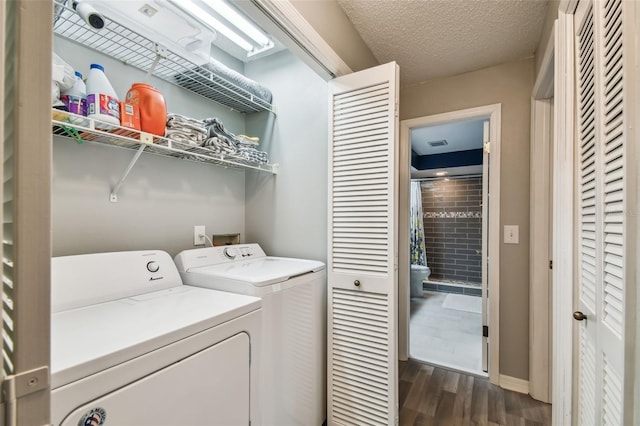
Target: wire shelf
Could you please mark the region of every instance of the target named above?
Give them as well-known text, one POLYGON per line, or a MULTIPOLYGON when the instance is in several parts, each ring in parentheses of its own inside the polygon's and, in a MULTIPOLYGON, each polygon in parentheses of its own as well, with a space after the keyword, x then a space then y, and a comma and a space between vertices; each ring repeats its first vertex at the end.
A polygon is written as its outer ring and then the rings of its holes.
POLYGON ((53 134, 73 139, 80 143, 87 141, 136 150, 144 146, 144 152, 186 160, 212 164, 229 168, 250 169, 276 174, 278 170, 278 164, 262 164, 250 161, 240 156, 216 153, 209 148, 180 142, 128 128, 113 125, 90 118, 58 110, 52 109, 53 134))
POLYGON ((159 46, 151 40, 128 28, 123 26, 112 20, 107 20, 104 28, 99 31, 94 31, 71 9, 56 2, 57 6, 62 9, 54 26, 54 33, 147 72, 153 68, 153 75, 242 113, 250 113, 264 111, 273 111, 272 104, 254 95, 245 89, 206 69, 193 63, 168 49, 159 46), (161 58, 154 68, 153 66, 159 54, 161 58))

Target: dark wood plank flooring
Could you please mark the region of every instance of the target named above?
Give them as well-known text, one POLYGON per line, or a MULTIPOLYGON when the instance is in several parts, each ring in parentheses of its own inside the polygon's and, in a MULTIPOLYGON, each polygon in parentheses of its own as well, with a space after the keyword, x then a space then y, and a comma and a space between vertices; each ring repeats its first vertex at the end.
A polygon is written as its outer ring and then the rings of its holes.
POLYGON ((415 361, 411 360, 400 363, 399 374, 399 389, 400 425, 505 425, 534 426, 551 424, 551 405, 534 400, 530 396, 506 390, 492 384, 486 379, 451 371, 415 361))

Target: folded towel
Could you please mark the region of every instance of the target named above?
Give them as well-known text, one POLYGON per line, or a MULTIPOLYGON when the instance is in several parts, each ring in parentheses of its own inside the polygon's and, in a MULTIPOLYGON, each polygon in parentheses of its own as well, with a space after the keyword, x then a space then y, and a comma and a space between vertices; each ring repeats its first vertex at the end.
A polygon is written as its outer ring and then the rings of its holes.
POLYGON ((206 126, 208 135, 210 137, 220 137, 231 140, 235 141, 236 138, 235 135, 226 129, 221 121, 217 118, 213 117, 214 118, 208 118, 203 121, 206 126))
POLYGON ((259 144, 259 137, 253 137, 245 135, 241 134, 243 135, 236 135, 236 137, 241 143, 257 145, 259 144))
POLYGON ((264 164, 268 163, 268 154, 265 152, 259 151, 254 148, 238 148, 238 155, 244 159, 255 163, 264 164))
POLYGON ((183 128, 185 127, 202 133, 206 133, 206 128, 202 120, 199 120, 173 113, 169 113, 167 116, 167 121, 166 125, 170 128, 183 128))
POLYGON ((167 125, 165 135, 169 139, 183 143, 201 146, 207 135, 207 129, 202 121, 183 116, 178 114, 170 113, 167 119, 167 125))
POLYGON ((232 142, 225 138, 211 137, 204 140, 203 147, 207 148, 215 153, 224 154, 228 154, 232 155, 237 153, 237 148, 232 142))
MULTIPOLYGON (((246 99, 257 98, 261 100, 263 105, 265 103, 270 105, 272 100, 272 94, 269 89, 237 72, 231 69, 215 59, 211 59, 210 62, 186 71, 175 76, 178 83, 188 88, 192 88, 197 83, 213 88, 217 92, 229 96, 230 100, 241 96, 246 99), (223 84, 212 84, 212 80, 217 83, 219 79, 225 80, 223 84)), ((238 106, 240 111, 247 112, 252 110, 242 110, 241 103, 238 106)))
POLYGON ((179 131, 171 130, 167 130, 165 135, 168 139, 182 143, 188 144, 190 145, 201 146, 202 142, 205 138, 201 135, 197 135, 190 133, 186 133, 179 131))

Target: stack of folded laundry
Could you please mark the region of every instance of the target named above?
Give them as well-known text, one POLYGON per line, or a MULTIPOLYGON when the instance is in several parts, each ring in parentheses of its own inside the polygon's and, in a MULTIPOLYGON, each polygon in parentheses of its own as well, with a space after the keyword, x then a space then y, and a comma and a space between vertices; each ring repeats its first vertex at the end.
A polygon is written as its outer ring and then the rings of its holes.
POLYGON ((205 147, 218 154, 224 154, 233 155, 237 153, 237 149, 233 142, 225 138, 219 138, 214 136, 208 138, 204 141, 202 146, 205 147))
POLYGON ((259 138, 255 137, 251 137, 244 135, 237 135, 236 138, 237 142, 238 154, 245 159, 250 161, 265 164, 263 163, 268 163, 268 156, 266 152, 256 150, 259 142, 259 138))
POLYGON ((201 120, 194 119, 177 114, 169 113, 167 117, 166 130, 165 136, 169 139, 179 142, 199 146, 201 147, 207 136, 207 129, 201 120))
POLYGON ((207 130, 207 137, 202 145, 216 153, 237 155, 243 159, 249 161, 263 164, 268 163, 268 153, 257 150, 259 139, 243 135, 237 136, 227 130, 219 119, 215 118, 204 119, 207 130))
POLYGON ((169 113, 167 119, 166 131, 165 136, 169 139, 179 142, 196 146, 201 146, 206 148, 217 154, 231 155, 249 162, 264 164, 269 163, 268 154, 257 149, 259 142, 259 138, 242 135, 235 135, 227 130, 218 118, 210 118, 202 120, 197 120, 177 114, 169 113))

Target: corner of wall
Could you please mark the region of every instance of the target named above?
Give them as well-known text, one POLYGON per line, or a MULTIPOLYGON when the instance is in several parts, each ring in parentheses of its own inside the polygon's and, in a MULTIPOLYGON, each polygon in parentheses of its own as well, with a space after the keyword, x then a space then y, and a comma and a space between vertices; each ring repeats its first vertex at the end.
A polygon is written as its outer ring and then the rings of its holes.
POLYGON ((353 71, 363 70, 380 64, 344 12, 336 0, 309 1, 294 0, 290 2, 298 11, 353 71))
POLYGON ((553 34, 553 28, 555 20, 557 19, 560 2, 559 0, 552 0, 548 2, 546 14, 544 19, 540 37, 535 52, 535 71, 534 78, 536 78, 541 69, 542 61, 550 39, 553 34))

